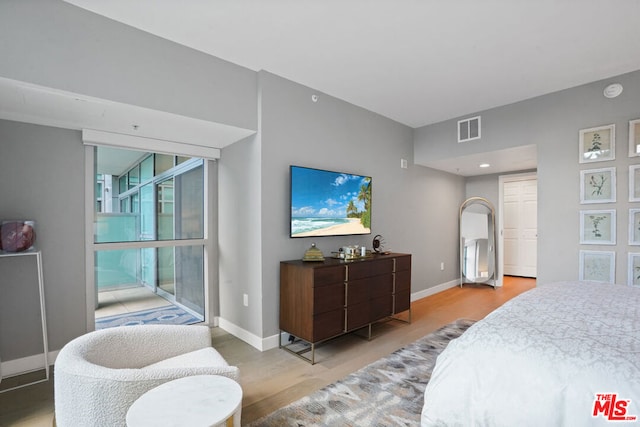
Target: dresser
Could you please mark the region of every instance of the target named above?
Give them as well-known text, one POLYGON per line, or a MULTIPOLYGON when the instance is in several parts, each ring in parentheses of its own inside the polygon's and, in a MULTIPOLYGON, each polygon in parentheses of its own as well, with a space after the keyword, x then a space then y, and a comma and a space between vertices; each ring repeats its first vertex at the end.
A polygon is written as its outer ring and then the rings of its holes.
POLYGON ((331 259, 320 262, 305 262, 300 260, 282 261, 280 265, 280 330, 290 335, 289 344, 280 346, 314 364, 315 360, 315 345, 331 338, 363 328, 368 326, 368 338, 371 339, 371 324, 407 311, 410 322, 411 266, 411 255, 398 253, 378 254, 353 260, 331 259), (303 356, 309 352, 311 357, 303 356))

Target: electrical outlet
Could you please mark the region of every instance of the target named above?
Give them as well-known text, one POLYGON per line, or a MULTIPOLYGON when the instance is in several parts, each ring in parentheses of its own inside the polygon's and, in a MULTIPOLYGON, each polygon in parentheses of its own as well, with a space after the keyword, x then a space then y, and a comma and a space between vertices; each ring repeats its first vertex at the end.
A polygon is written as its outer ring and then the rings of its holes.
POLYGON ((444 271, 445 267, 445 266, 444 262, 441 262, 440 265, 440 270, 443 271, 444 271))
POLYGON ((249 303, 248 296, 248 294, 243 294, 243 303, 245 307, 248 307, 249 303))

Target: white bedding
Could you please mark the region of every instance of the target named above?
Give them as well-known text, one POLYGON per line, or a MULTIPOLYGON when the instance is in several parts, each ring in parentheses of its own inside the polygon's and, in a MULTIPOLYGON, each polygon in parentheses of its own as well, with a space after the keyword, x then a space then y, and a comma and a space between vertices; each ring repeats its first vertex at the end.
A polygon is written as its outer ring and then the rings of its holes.
POLYGON ((475 324, 459 338, 451 342, 439 357, 426 389, 421 421, 423 426, 548 426, 640 425, 640 421, 608 421, 604 412, 605 402, 600 402, 597 416, 593 416, 596 394, 617 394, 618 408, 614 416, 640 417, 640 288, 591 282, 562 282, 540 286, 513 299, 475 324))

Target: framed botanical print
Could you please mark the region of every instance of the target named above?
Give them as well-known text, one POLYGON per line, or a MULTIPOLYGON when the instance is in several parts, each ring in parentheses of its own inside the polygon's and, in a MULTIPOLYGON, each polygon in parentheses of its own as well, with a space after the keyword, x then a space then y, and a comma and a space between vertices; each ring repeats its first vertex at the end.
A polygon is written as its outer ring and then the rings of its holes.
POLYGON ((579 163, 587 163, 611 160, 615 160, 615 124, 580 130, 579 133, 579 163))
POLYGON ((629 157, 633 157, 640 156, 640 119, 639 119, 629 121, 629 157))
POLYGON ((581 250, 579 253, 579 269, 579 280, 585 280, 611 283, 615 283, 615 252, 611 251, 595 251, 581 250))
POLYGON ((640 246, 640 209, 629 209, 629 245, 640 246))
POLYGON ((640 202, 640 165, 630 165, 629 168, 629 202, 640 202))
POLYGON ((616 210, 580 210, 580 244, 616 245, 616 210))
POLYGON ((616 202, 616 167, 585 170, 580 171, 580 204, 599 203, 611 203, 616 202))
POLYGON ((640 253, 628 253, 628 285, 636 286, 640 286, 640 253))

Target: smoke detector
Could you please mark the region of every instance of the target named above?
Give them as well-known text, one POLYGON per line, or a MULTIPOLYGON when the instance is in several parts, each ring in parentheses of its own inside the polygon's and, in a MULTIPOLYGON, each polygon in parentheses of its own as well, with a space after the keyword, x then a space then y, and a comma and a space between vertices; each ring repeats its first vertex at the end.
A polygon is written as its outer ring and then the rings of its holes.
POLYGON ((603 93, 606 98, 614 98, 618 96, 622 93, 623 89, 622 85, 618 83, 614 83, 609 85, 604 89, 603 93))

